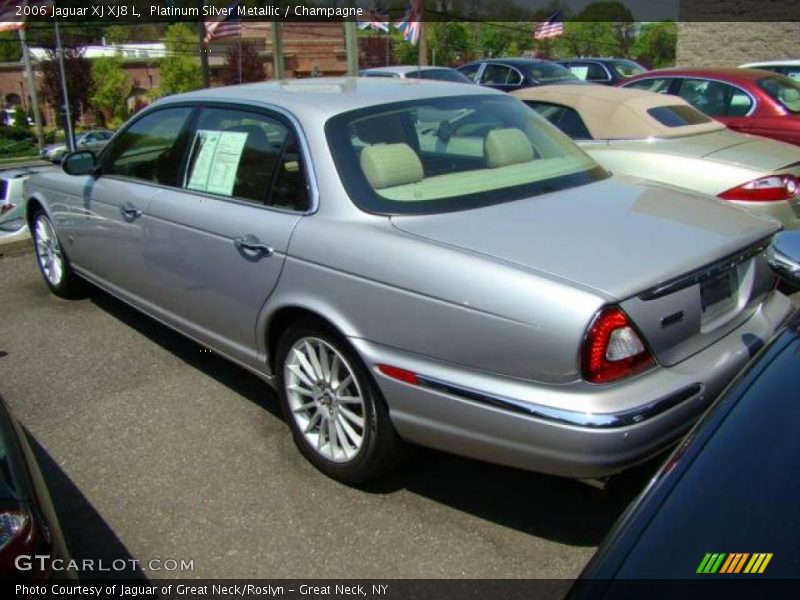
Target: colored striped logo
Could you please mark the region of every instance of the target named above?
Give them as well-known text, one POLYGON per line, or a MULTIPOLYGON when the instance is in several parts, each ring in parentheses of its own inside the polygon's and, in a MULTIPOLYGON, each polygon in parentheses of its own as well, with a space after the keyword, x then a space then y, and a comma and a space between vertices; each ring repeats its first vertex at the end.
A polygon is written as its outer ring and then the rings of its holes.
POLYGON ((773 553, 706 553, 696 571, 699 574, 763 574, 773 556, 773 553))

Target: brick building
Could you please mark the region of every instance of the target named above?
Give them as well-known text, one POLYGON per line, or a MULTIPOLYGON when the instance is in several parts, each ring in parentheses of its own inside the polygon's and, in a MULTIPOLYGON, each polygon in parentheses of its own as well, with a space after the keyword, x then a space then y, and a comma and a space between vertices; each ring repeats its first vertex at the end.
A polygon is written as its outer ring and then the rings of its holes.
MULTIPOLYGON (((307 77, 313 74, 328 75, 340 75, 346 73, 346 55, 343 26, 339 23, 316 22, 312 23, 283 23, 283 49, 285 74, 286 78, 307 77)), ((85 56, 90 59, 122 52, 123 68, 132 85, 132 92, 128 102, 129 110, 136 110, 155 99, 160 82, 160 62, 165 56, 164 44, 159 43, 147 44, 127 44, 120 46, 90 46, 85 49, 85 56)), ((254 44, 262 61, 265 79, 271 79, 273 72, 272 31, 270 22, 245 22, 242 27, 242 37, 224 38, 208 45, 211 86, 220 85, 219 74, 224 64, 226 52, 230 46, 242 41, 254 44)), ((0 103, 3 108, 11 108, 21 105, 27 109, 30 104, 30 95, 22 61, 0 64, 0 103)), ((40 110, 46 124, 52 124, 54 120, 53 109, 40 99, 40 110)), ((46 53, 42 49, 30 48, 35 72, 37 60, 46 60, 46 53)), ((87 110, 78 115, 79 121, 88 126, 94 122, 93 112, 87 110)))

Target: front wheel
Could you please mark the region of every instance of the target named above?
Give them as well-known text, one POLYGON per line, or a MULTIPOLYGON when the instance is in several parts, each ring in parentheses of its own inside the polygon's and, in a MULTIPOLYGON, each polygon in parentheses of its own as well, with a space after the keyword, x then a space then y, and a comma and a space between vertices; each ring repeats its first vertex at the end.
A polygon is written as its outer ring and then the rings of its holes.
POLYGON ((349 484, 359 484, 375 477, 393 463, 399 449, 400 441, 390 421, 387 408, 376 385, 349 344, 334 333, 312 324, 288 329, 281 339, 277 354, 278 391, 283 411, 299 450, 315 466, 330 477, 349 484))
POLYGON ((67 257, 64 252, 51 221, 45 213, 40 210, 34 214, 30 226, 36 253, 37 263, 46 283, 51 291, 60 297, 69 298, 75 297, 80 291, 81 283, 71 266, 67 257))

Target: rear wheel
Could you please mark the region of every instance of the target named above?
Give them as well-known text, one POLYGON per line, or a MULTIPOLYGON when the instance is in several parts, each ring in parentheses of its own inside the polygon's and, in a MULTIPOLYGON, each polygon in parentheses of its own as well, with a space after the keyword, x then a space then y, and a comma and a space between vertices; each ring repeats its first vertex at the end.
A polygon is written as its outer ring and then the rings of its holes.
POLYGON ((80 292, 81 282, 72 269, 68 259, 64 252, 54 228, 49 218, 43 211, 39 210, 34 215, 31 221, 31 233, 33 238, 38 265, 46 283, 52 292, 60 297, 69 298, 75 297, 80 292))
POLYGON ((358 484, 375 477, 392 464, 401 443, 389 419, 387 407, 376 386, 356 354, 340 336, 315 324, 289 328, 280 340, 277 356, 278 389, 283 411, 299 450, 315 466, 330 477, 346 483, 358 484))

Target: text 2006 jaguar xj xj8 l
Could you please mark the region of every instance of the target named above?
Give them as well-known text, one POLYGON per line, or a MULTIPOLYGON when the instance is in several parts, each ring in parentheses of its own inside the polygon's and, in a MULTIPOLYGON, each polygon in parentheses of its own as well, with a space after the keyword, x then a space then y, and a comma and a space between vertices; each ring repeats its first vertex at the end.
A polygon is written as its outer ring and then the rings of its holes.
POLYGON ((97 157, 82 151, 66 157, 63 171, 45 171, 29 180, 27 213, 43 278, 55 294, 68 296, 86 279, 259 375, 275 387, 298 448, 321 471, 345 482, 360 482, 377 474, 406 441, 517 467, 582 478, 609 475, 653 455, 677 439, 763 341, 768 340, 792 312, 790 301, 778 291, 763 251, 779 225, 711 199, 675 189, 613 177, 522 102, 492 90, 447 83, 353 78, 264 83, 206 90, 168 97, 137 114, 97 157))

